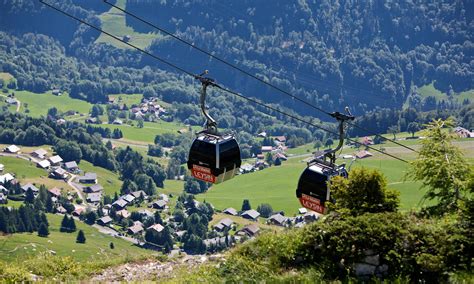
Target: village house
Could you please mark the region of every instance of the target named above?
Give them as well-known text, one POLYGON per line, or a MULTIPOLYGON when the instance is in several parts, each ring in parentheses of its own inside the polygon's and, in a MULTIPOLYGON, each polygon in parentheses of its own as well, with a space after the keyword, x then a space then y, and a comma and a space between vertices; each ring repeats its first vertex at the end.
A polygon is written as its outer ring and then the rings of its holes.
POLYGON ((158 233, 159 233, 164 230, 164 227, 160 224, 155 224, 147 228, 147 230, 152 230, 158 233))
POLYGON ((227 230, 231 228, 231 227, 234 223, 231 219, 227 218, 221 219, 218 223, 213 226, 216 231, 221 232, 225 230, 227 230))
POLYGON ((140 198, 141 196, 145 199, 149 198, 148 197, 146 193, 142 190, 138 190, 140 191, 135 191, 130 194, 136 198, 140 198))
POLYGON ((62 214, 66 214, 67 212, 67 211, 64 207, 60 205, 60 207, 59 205, 56 209, 57 213, 62 214))
POLYGON ((112 205, 116 210, 121 210, 125 208, 128 204, 125 200, 121 199, 116 200, 113 204, 112 202, 112 205))
POLYGON ((15 145, 11 145, 7 147, 4 150, 4 152, 15 154, 20 152, 21 149, 17 146, 15 145))
POLYGON ((53 95, 57 96, 61 96, 62 94, 60 90, 58 89, 53 89, 52 92, 53 95))
POLYGON ((97 204, 101 201, 102 194, 99 192, 97 193, 91 193, 87 194, 86 200, 88 201, 86 202, 97 204))
POLYGON ((282 143, 286 143, 286 137, 284 136, 275 136, 274 139, 275 143, 278 145, 282 143))
POLYGON ((97 220, 97 224, 101 225, 102 226, 107 226, 111 224, 113 220, 112 219, 110 216, 105 216, 97 220))
POLYGON ((122 218, 128 218, 132 215, 131 214, 128 210, 124 209, 118 211, 117 210, 116 215, 122 218))
POLYGON ((214 237, 216 238, 207 239, 203 240, 204 243, 206 247, 207 248, 209 249, 213 247, 215 248, 218 247, 227 247, 228 245, 232 245, 232 241, 231 238, 221 237, 214 237))
POLYGON ((455 133, 461 138, 474 138, 474 132, 472 132, 462 127, 456 127, 454 130, 455 133))
POLYGON ((259 160, 264 160, 265 158, 264 154, 257 154, 256 158, 259 160))
POLYGON ((244 226, 241 230, 239 230, 236 234, 241 236, 245 235, 249 237, 253 237, 257 235, 259 233, 260 229, 257 225, 252 224, 244 226))
POLYGON ((4 193, 2 194, 7 195, 8 193, 8 189, 6 188, 2 185, 0 185, 0 193, 4 193))
POLYGON ((132 195, 130 194, 128 194, 122 197, 121 198, 125 200, 128 204, 132 203, 136 198, 132 195))
POLYGON ((1 185, 5 184, 14 180, 14 176, 12 174, 8 173, 7 173, 3 175, 0 175, 0 183, 1 185))
POLYGON ((273 150, 273 146, 262 146, 261 148, 261 152, 264 153, 271 152, 273 150))
POLYGON ((168 195, 161 193, 163 194, 159 194, 158 198, 161 200, 166 201, 164 202, 169 202, 169 198, 168 195))
POLYGON ((146 209, 141 209, 143 210, 139 210, 138 213, 139 214, 144 217, 148 217, 146 218, 152 217, 154 216, 153 212, 150 211, 146 209))
POLYGON ((86 193, 96 193, 101 192, 104 188, 99 184, 95 184, 88 186, 84 188, 86 193))
POLYGON ((257 137, 259 137, 263 138, 267 137, 267 133, 264 131, 263 131, 259 133, 258 132, 257 137))
POLYGON ((79 183, 88 184, 93 184, 97 183, 97 173, 87 172, 83 175, 85 176, 79 176, 77 179, 77 180, 79 183))
POLYGON ((0 164, 0 172, 3 172, 4 170, 4 165, 2 164, 0 164))
POLYGON ((122 120, 117 118, 118 119, 115 119, 112 123, 112 124, 117 125, 122 125, 123 123, 123 121, 122 120))
POLYGON ((98 124, 99 122, 99 120, 95 117, 88 117, 85 121, 86 123, 91 124, 98 124))
POLYGON ((36 150, 31 153, 31 156, 39 159, 45 159, 45 158, 48 153, 47 151, 41 148, 36 150))
POLYGON ((305 208, 303 207, 301 208, 299 208, 298 211, 299 214, 305 214, 309 211, 305 208))
POLYGON ((64 166, 68 172, 74 173, 79 172, 79 168, 76 162, 77 161, 69 161, 71 162, 66 162, 64 165, 64 166))
POLYGON ((18 104, 18 101, 14 98, 9 97, 9 99, 8 97, 5 101, 7 104, 14 105, 18 104))
POLYGON ((316 213, 318 212, 310 211, 303 215, 305 222, 310 223, 308 222, 312 222, 318 220, 322 214, 316 213))
POLYGON ((279 214, 275 214, 269 217, 267 220, 268 223, 280 226, 284 226, 286 224, 287 220, 288 219, 284 216, 278 213, 279 214))
POLYGON ((76 206, 75 210, 72 213, 73 216, 80 217, 81 215, 85 210, 85 208, 76 206))
POLYGON ((48 189, 48 191, 51 195, 53 197, 59 198, 59 197, 61 194, 61 190, 59 188, 55 187, 51 189, 48 189))
POLYGON ((67 171, 61 168, 62 167, 58 167, 54 169, 50 174, 51 177, 57 179, 67 179, 68 175, 67 171))
POLYGON ((373 145, 374 145, 374 142, 372 138, 370 137, 366 137, 368 136, 364 137, 361 140, 361 144, 366 146, 373 145))
POLYGON ((41 160, 43 161, 39 161, 37 164, 37 167, 44 169, 48 169, 51 165, 52 164, 48 161, 50 160, 41 160))
POLYGON ((134 225, 128 228, 127 233, 131 235, 136 235, 142 233, 144 230, 143 226, 140 224, 134 224, 134 225))
POLYGON ((29 190, 31 190, 34 194, 35 192, 35 196, 39 191, 39 190, 36 186, 31 183, 27 183, 26 185, 22 186, 21 187, 24 193, 25 191, 25 193, 29 190))
POLYGON ((228 208, 224 210, 223 213, 234 216, 238 216, 238 213, 236 209, 232 208, 228 208))
POLYGON ((258 220, 258 218, 260 215, 260 213, 253 209, 249 210, 248 210, 242 213, 241 216, 242 217, 246 219, 252 220, 254 221, 258 220))
POLYGON ((59 155, 57 155, 50 157, 49 160, 51 164, 51 165, 55 166, 59 166, 60 164, 63 160, 59 155))
POLYGON ((167 202, 163 200, 158 200, 152 203, 152 208, 160 210, 164 210, 167 206, 167 202))
POLYGON ((254 172, 255 170, 255 169, 254 165, 251 165, 247 163, 246 163, 242 165, 241 164, 240 170, 239 168, 240 173, 244 174, 254 172))
POLYGON ((357 159, 361 159, 368 158, 373 156, 373 154, 366 150, 362 150, 358 152, 357 152, 355 156, 356 156, 357 159))

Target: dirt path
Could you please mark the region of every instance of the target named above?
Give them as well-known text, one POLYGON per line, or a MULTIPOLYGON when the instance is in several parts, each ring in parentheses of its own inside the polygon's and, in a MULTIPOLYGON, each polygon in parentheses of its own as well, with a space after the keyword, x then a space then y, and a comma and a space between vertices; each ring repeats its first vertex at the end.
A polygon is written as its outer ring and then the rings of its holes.
MULTIPOLYGON (((15 98, 18 103, 17 104, 16 112, 19 112, 20 110, 21 105, 21 101, 19 101, 19 100, 15 98)), ((1 96, 5 98, 8 98, 8 96, 1 94, 0 95, 1 96)))

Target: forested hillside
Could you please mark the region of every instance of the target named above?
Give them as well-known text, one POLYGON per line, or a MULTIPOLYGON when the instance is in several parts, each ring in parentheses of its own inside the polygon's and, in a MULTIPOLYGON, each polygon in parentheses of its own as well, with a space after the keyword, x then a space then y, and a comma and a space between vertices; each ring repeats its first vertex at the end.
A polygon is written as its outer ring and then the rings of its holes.
MULTIPOLYGON (((127 9, 159 25, 179 34, 199 46, 203 46, 230 61, 243 66, 280 87, 331 110, 338 109, 348 104, 360 110, 369 110, 375 106, 400 107, 415 90, 415 86, 422 86, 435 80, 435 87, 443 91, 459 92, 473 88, 473 67, 471 62, 473 53, 472 34, 473 3, 469 1, 358 1, 262 1, 175 0, 171 1, 131 0, 127 2, 127 9)), ((149 48, 155 53, 166 54, 176 62, 191 66, 203 65, 207 58, 174 41, 156 42, 149 48)), ((274 92, 247 78, 243 79, 227 68, 219 77, 228 84, 246 93, 277 101, 283 99, 274 92)), ((150 27, 128 16, 127 24, 141 31, 151 31, 150 27)), ((209 68, 223 68, 212 62, 208 62, 209 68)))

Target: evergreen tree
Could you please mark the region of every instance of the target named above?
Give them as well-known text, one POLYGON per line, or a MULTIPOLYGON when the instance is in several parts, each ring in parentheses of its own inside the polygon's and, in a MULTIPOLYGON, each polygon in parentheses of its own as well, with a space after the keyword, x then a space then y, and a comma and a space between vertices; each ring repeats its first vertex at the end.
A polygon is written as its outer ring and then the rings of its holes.
POLYGON ((30 188, 26 191, 25 196, 25 203, 33 204, 34 202, 35 197, 33 192, 30 188))
POLYGON ((38 236, 43 237, 47 237, 49 235, 49 231, 48 227, 45 223, 41 223, 38 230, 38 236))
POLYGON ((76 243, 80 243, 82 244, 86 243, 86 238, 84 232, 81 230, 79 230, 76 240, 76 243))
POLYGON ((111 250, 112 248, 112 251, 115 247, 113 242, 110 242, 109 246, 111 250))
POLYGON ((249 201, 248 199, 244 199, 243 202, 241 209, 241 211, 244 211, 251 210, 251 206, 249 201))
POLYGON ((264 203, 262 204, 261 204, 257 207, 257 211, 261 214, 261 216, 266 218, 270 217, 273 212, 272 206, 270 204, 264 203))

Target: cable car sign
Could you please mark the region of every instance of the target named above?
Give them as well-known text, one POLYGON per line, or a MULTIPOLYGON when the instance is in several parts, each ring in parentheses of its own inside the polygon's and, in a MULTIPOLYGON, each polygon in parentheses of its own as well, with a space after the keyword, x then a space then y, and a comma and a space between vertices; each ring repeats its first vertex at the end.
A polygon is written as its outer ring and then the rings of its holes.
POLYGON ((320 200, 310 196, 306 194, 302 194, 300 198, 299 199, 302 206, 308 209, 316 212, 322 214, 324 214, 326 210, 326 207, 322 204, 321 204, 320 200))
POLYGON ((193 165, 192 172, 192 176, 200 180, 202 180, 206 182, 215 183, 216 181, 216 177, 211 173, 211 169, 204 167, 196 165, 193 165))

